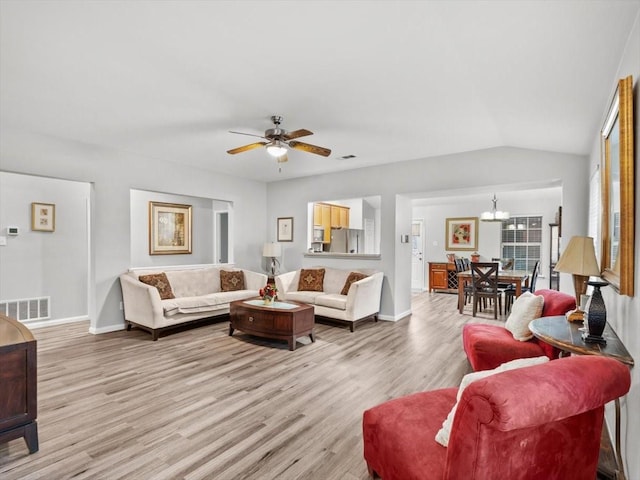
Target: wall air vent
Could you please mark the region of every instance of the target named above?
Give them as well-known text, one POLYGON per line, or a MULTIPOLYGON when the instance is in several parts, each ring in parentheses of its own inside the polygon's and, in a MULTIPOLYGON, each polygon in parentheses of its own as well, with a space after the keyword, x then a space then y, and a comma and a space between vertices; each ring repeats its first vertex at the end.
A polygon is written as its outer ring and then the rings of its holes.
POLYGON ((0 312, 7 316, 22 322, 26 322, 38 320, 42 320, 50 318, 50 297, 41 297, 13 300, 0 300, 0 312))

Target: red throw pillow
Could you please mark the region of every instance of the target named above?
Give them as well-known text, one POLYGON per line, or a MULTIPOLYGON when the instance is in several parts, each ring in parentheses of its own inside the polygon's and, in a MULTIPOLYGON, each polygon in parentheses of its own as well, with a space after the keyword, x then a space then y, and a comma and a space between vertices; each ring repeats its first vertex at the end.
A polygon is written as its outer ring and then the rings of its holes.
POLYGON ((341 292, 341 295, 347 295, 349 290, 352 283, 356 282, 365 278, 367 278, 367 275, 357 272, 350 272, 350 273, 346 280, 341 292))
POLYGON ((158 291, 162 300, 175 298, 175 297, 172 291, 171 286, 165 273, 163 271, 162 273, 156 274, 140 275, 138 278, 141 282, 157 288, 158 291))
POLYGON ((323 285, 325 270, 324 268, 320 269, 301 269, 299 281, 298 286, 298 291, 316 291, 323 292, 323 285))
POLYGON ((244 275, 243 271, 230 271, 220 270, 221 291, 224 292, 241 290, 245 289, 244 275))

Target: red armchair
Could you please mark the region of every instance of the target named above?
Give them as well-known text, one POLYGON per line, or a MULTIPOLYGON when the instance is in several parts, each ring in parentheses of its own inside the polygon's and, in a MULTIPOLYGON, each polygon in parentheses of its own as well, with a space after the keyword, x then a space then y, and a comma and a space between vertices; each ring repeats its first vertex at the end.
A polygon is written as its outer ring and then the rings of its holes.
POLYGON ((365 411, 363 418, 364 455, 371 477, 381 476, 384 480, 453 479, 508 479, 515 480, 594 479, 596 475, 604 407, 606 403, 627 393, 630 385, 629 368, 612 358, 592 356, 577 356, 495 374, 471 383, 462 393, 453 421, 448 448, 436 443, 435 436, 456 400, 457 388, 452 388, 423 392, 392 400, 365 411))
MULTIPOLYGON (((510 331, 500 325, 495 325, 476 323, 464 324, 462 332, 463 348, 474 371, 483 370, 489 370, 514 359, 534 357, 545 355, 551 359, 559 357, 559 351, 553 347, 535 338, 524 342, 514 339, 510 331)), ((552 316, 563 315, 568 311, 575 308, 575 297, 558 291, 542 289, 535 291, 535 295, 544 296, 544 304, 542 316, 552 316)))

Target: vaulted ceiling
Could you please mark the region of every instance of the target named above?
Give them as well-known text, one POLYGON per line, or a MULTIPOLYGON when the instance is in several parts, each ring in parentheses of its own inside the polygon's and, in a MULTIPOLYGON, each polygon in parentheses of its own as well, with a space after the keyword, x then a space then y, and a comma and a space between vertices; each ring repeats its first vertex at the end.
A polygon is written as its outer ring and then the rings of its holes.
POLYGON ((2 0, 0 4, 0 128, 29 131, 92 145, 264 181, 270 181, 505 145, 587 155, 592 147, 612 93, 618 62, 640 8, 640 0, 624 1, 301 1, 120 1, 2 0), (228 133, 233 130, 262 135, 274 113, 282 116, 285 130, 308 129, 315 133, 299 140, 333 149, 328 158, 294 150, 280 173, 276 162, 262 148, 232 156, 225 151, 260 139, 228 133))

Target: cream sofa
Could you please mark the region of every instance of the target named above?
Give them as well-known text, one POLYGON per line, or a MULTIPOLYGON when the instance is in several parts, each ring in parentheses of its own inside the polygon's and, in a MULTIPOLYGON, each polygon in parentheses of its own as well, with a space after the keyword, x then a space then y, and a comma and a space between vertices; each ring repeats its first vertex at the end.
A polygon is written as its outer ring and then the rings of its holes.
POLYGON ((123 297, 125 321, 128 331, 135 325, 152 333, 153 341, 157 340, 161 331, 174 326, 195 320, 228 314, 230 302, 258 296, 259 290, 267 283, 267 275, 246 270, 216 266, 172 267, 141 269, 131 269, 120 276, 123 297), (142 275, 157 274, 163 271, 166 275, 175 298, 162 300, 159 291, 156 287, 141 282, 138 278, 142 275), (220 270, 233 271, 243 271, 245 289, 232 291, 221 291, 220 270))
POLYGON ((314 305, 314 312, 317 317, 329 319, 349 325, 352 333, 356 324, 371 317, 376 322, 380 307, 383 277, 383 272, 369 269, 355 269, 351 270, 321 267, 312 267, 306 270, 324 268, 325 272, 321 291, 298 290, 300 278, 300 270, 288 272, 275 277, 276 286, 278 290, 278 298, 282 300, 292 300, 314 305), (352 283, 346 295, 340 294, 351 271, 368 275, 363 279, 352 283))

